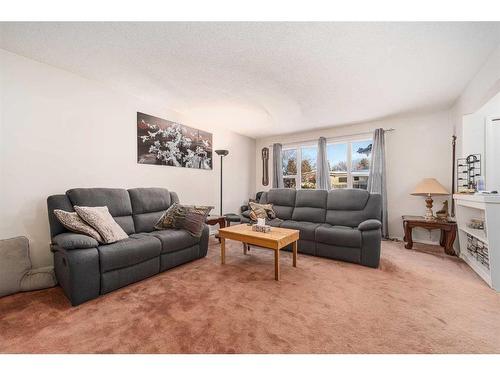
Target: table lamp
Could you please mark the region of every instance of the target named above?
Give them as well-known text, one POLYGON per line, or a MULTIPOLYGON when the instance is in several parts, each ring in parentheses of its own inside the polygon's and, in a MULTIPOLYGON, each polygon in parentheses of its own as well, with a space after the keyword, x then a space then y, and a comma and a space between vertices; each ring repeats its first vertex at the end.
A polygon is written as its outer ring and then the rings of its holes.
POLYGON ((433 203, 432 195, 448 195, 450 194, 436 179, 432 178, 424 178, 415 188, 411 195, 420 196, 425 196, 426 207, 425 220, 435 220, 432 209, 433 203))

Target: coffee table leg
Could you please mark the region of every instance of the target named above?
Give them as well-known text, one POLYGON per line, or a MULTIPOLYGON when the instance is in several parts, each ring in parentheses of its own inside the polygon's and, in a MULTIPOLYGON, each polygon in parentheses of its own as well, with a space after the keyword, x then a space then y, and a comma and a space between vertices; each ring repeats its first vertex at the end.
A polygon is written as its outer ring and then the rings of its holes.
POLYGON ((221 264, 225 264, 225 238, 221 237, 220 236, 221 256, 221 264))
POLYGON ((247 244, 243 242, 242 245, 243 245, 243 249, 244 255, 247 255, 247 244))
POLYGON ((293 252, 293 267, 296 267, 297 259, 297 241, 293 242, 292 246, 293 252))
POLYGON ((279 249, 275 249, 275 280, 279 281, 280 277, 280 272, 279 255, 280 251, 279 249))

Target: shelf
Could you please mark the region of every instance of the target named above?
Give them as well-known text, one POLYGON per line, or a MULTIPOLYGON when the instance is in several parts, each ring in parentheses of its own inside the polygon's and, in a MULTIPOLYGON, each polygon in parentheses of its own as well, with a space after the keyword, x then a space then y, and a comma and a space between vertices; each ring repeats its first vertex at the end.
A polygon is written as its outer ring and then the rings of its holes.
POLYGON ((474 237, 482 242, 486 245, 488 246, 488 241, 485 234, 485 231, 481 229, 477 229, 466 227, 459 226, 459 229, 468 234, 474 237))

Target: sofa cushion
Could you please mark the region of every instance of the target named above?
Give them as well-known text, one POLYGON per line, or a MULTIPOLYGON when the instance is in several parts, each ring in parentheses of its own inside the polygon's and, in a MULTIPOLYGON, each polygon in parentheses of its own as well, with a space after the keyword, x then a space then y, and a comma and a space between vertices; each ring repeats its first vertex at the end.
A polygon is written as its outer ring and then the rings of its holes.
POLYGON ((48 215, 50 227, 50 233, 52 237, 60 233, 66 232, 67 230, 57 218, 54 214, 54 210, 58 209, 70 212, 74 211, 73 206, 71 202, 66 194, 60 194, 56 195, 52 195, 47 198, 47 203, 48 215))
POLYGON ((321 224, 316 230, 316 241, 322 243, 332 245, 348 247, 361 247, 361 232, 357 229, 349 227, 343 226, 332 226, 328 224, 321 224))
POLYGON ((159 220, 162 215, 172 204, 172 194, 167 189, 161 188, 136 188, 128 190, 132 206, 133 218, 136 232, 150 232, 154 230, 155 223, 159 220))
POLYGON ((184 249, 199 243, 200 239, 191 235, 189 232, 183 229, 166 229, 162 230, 157 230, 147 234, 160 240, 162 247, 161 254, 173 252, 184 249))
POLYGON ((308 222, 288 220, 284 220, 279 227, 299 230, 299 238, 302 240, 306 240, 315 241, 315 233, 316 229, 322 224, 308 222))
POLYGON ((111 215, 127 234, 135 233, 135 229, 132 214, 132 208, 130 198, 128 191, 124 189, 106 188, 77 188, 68 190, 66 193, 70 200, 72 205, 93 207, 100 206, 107 206, 111 215))
POLYGON ((326 190, 297 190, 296 197, 295 207, 293 211, 292 219, 296 221, 305 221, 319 223, 324 223, 326 214, 327 192, 326 190))
POLYGON ((371 194, 364 190, 358 189, 339 189, 328 192, 326 223, 332 225, 343 225, 352 227, 356 227, 362 222, 369 219, 375 219, 380 220, 381 216, 381 198, 380 194, 371 194))
POLYGON ((159 256, 161 251, 161 242, 156 238, 152 236, 141 234, 133 234, 127 238, 112 244, 98 246, 101 273, 134 265, 159 256))
POLYGON ((265 199, 261 199, 261 203, 273 203, 273 209, 276 215, 276 217, 285 220, 291 220, 295 203, 296 189, 285 189, 272 189, 267 192, 265 196, 265 199))

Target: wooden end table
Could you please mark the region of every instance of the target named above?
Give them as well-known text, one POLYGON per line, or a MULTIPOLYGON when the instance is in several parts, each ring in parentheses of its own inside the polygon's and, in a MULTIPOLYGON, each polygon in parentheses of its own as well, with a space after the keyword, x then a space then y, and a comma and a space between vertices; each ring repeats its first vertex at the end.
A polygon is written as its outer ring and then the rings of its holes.
POLYGON ((405 248, 412 249, 413 244, 412 235, 412 229, 416 227, 424 228, 429 230, 438 229, 441 231, 440 240, 440 244, 444 249, 445 253, 449 255, 456 255, 453 248, 453 244, 456 238, 457 230, 457 223, 455 222, 440 220, 437 219, 432 221, 425 220, 424 216, 417 216, 403 215, 402 218, 403 222, 404 234, 405 248))
MULTIPOLYGON (((219 225, 219 229, 227 227, 226 226, 226 221, 224 216, 208 216, 206 219, 205 223, 208 225, 219 225)), ((221 240, 218 234, 217 235, 216 233, 215 238, 218 238, 219 242, 221 242, 221 240)))
POLYGON ((251 244, 269 249, 274 251, 275 259, 275 280, 279 281, 280 277, 280 268, 279 259, 280 249, 292 243, 293 257, 293 267, 296 267, 297 259, 297 242, 299 238, 299 231, 292 229, 273 227, 270 232, 265 233, 261 232, 253 231, 251 226, 246 224, 242 224, 224 228, 219 230, 219 234, 221 241, 221 264, 225 264, 225 240, 229 239, 243 242, 243 250, 246 255, 247 246, 251 244))

